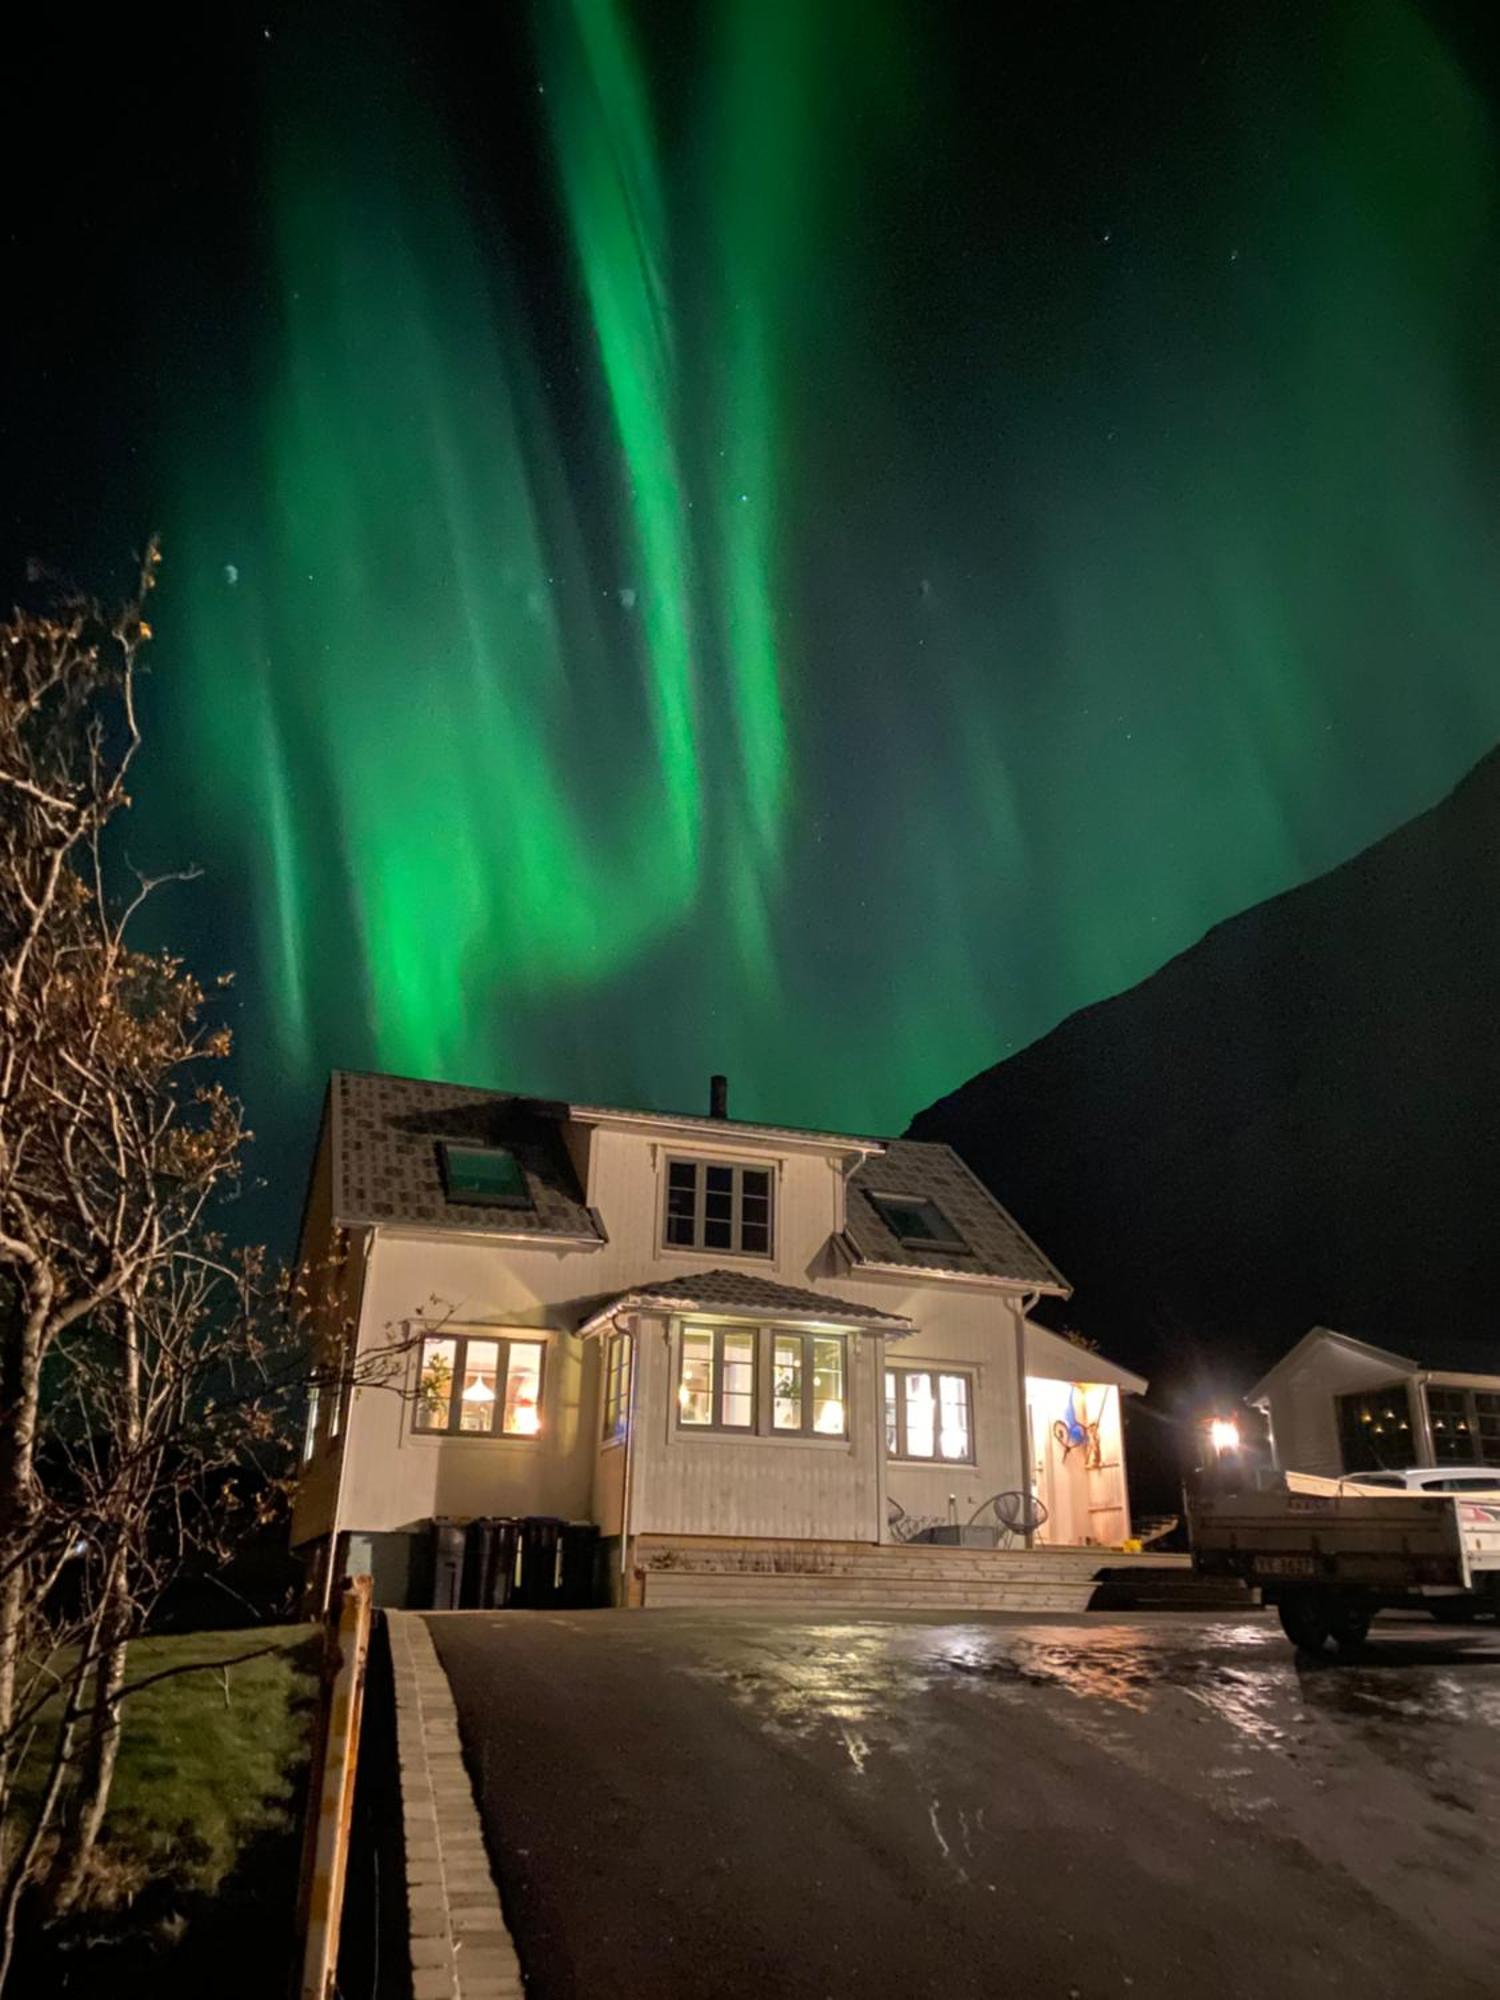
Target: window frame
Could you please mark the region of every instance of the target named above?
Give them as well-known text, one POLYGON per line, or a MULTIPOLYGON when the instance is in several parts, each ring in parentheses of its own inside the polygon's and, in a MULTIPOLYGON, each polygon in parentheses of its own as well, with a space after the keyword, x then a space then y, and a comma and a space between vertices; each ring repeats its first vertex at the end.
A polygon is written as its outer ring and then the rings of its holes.
POLYGON ((1500 1456, 1500 1439, 1488 1438, 1486 1434, 1500 1427, 1500 1392, 1464 1383, 1428 1380, 1423 1383, 1424 1411, 1432 1440, 1434 1468, 1476 1466, 1481 1468, 1493 1462, 1485 1455, 1486 1442, 1495 1443, 1500 1456), (1437 1437, 1440 1427, 1445 1439, 1464 1435, 1469 1449, 1464 1455, 1439 1456, 1437 1437), (1440 1426, 1432 1402, 1433 1394, 1461 1403, 1461 1410, 1445 1409, 1440 1413, 1445 1420, 1440 1426), (1455 1428, 1450 1432, 1446 1420, 1451 1417, 1455 1419, 1455 1428), (1481 1398, 1488 1407, 1481 1408, 1481 1398))
POLYGON ((709 1155, 668 1152, 663 1156, 659 1230, 660 1249, 668 1254, 707 1255, 774 1261, 776 1250, 776 1171, 774 1163, 730 1159, 709 1155), (708 1244, 705 1235, 709 1169, 726 1169, 731 1175, 731 1242, 728 1246, 708 1244), (764 1250, 744 1248, 744 1175, 748 1172, 764 1175, 766 1182, 766 1246, 764 1250), (672 1168, 691 1167, 694 1171, 693 1242, 674 1241, 671 1236, 672 1208, 672 1168))
POLYGON ((535 1203, 524 1163, 513 1147, 472 1141, 436 1141, 445 1201, 450 1204, 488 1207, 517 1212, 535 1212, 535 1203), (513 1163, 521 1178, 522 1191, 518 1193, 489 1192, 454 1188, 450 1165, 451 1158, 464 1155, 503 1155, 513 1163))
POLYGON ((623 1444, 628 1436, 631 1414, 630 1405, 634 1371, 634 1337, 631 1333, 615 1329, 605 1339, 603 1359, 603 1388, 601 1398, 601 1447, 608 1448, 623 1444))
POLYGON ((978 1464, 976 1412, 976 1370, 967 1366, 904 1360, 895 1364, 887 1360, 883 1368, 882 1389, 881 1436, 887 1462, 931 1468, 978 1464), (908 1447, 904 1378, 910 1375, 928 1375, 934 1382, 934 1451, 929 1455, 914 1454, 908 1447), (954 1378, 964 1382, 968 1448, 964 1456, 949 1456, 941 1450, 941 1379, 954 1378), (891 1447, 886 1415, 894 1400, 896 1448, 891 1447), (885 1395, 886 1378, 895 1378, 894 1398, 885 1395))
POLYGON ((470 1328, 424 1330, 418 1339, 416 1353, 416 1381, 408 1432, 417 1439, 484 1444, 502 1443, 534 1446, 548 1434, 544 1414, 549 1368, 549 1339, 546 1330, 470 1328), (495 1426, 487 1431, 459 1429, 461 1394, 467 1348, 470 1341, 497 1347, 495 1426), (536 1403, 539 1422, 535 1431, 505 1430, 502 1426, 512 1346, 536 1346, 539 1350, 536 1403), (437 1341, 452 1342, 456 1349, 452 1383, 448 1396, 447 1420, 443 1426, 422 1425, 418 1420, 423 1404, 421 1385, 426 1345, 437 1341))
POLYGON ((1342 1476, 1357 1479, 1367 1472, 1405 1469, 1415 1454, 1415 1437, 1406 1381, 1399 1379, 1381 1386, 1332 1392, 1331 1402, 1342 1476), (1388 1439, 1388 1443, 1376 1445, 1375 1438, 1388 1439))
POLYGON ((320 1441, 319 1425, 320 1421, 321 1389, 318 1381, 313 1381, 309 1389, 304 1422, 304 1431, 301 1454, 301 1465, 309 1465, 316 1454, 320 1441))
POLYGON ((761 1391, 761 1358, 758 1323, 685 1320, 679 1324, 677 1346, 675 1417, 677 1429, 689 1436, 713 1434, 744 1438, 757 1437, 764 1401, 761 1391), (724 1423, 722 1416, 724 1404, 724 1350, 726 1338, 740 1338, 751 1337, 751 1418, 748 1425, 724 1423), (683 1418, 683 1376, 689 1335, 709 1335, 713 1341, 710 1365, 710 1420, 704 1424, 683 1418))
POLYGON ((674 1439, 724 1438, 793 1445, 806 1444, 848 1449, 852 1442, 851 1406, 853 1397, 852 1353, 849 1330, 833 1327, 812 1328, 776 1321, 719 1320, 701 1317, 685 1317, 674 1323, 671 1428, 674 1439), (813 1427, 811 1383, 812 1351, 810 1342, 835 1340, 840 1344, 844 1423, 841 1432, 820 1431, 813 1427), (723 1353, 725 1337, 749 1335, 753 1343, 752 1414, 750 1425, 726 1424, 720 1420, 723 1407, 723 1353), (802 1342, 803 1392, 802 1422, 797 1429, 775 1427, 775 1341, 792 1337, 802 1342), (712 1334, 711 1422, 685 1421, 682 1414, 682 1387, 687 1335, 712 1334))
POLYGON ((850 1361, 847 1337, 839 1333, 769 1324, 763 1329, 767 1337, 767 1363, 770 1379, 768 1436, 780 1440, 814 1440, 849 1441, 850 1361), (841 1354, 840 1375, 842 1389, 843 1427, 839 1432, 817 1429, 814 1420, 814 1397, 812 1391, 815 1364, 814 1343, 838 1340, 841 1354), (776 1346, 779 1341, 797 1341, 801 1349, 799 1380, 800 1420, 798 1426, 778 1426, 776 1422, 776 1346))
POLYGON ((962 1236, 941 1204, 929 1194, 904 1194, 890 1190, 867 1189, 865 1192, 879 1219, 904 1248, 933 1253, 948 1251, 974 1255, 972 1247, 962 1236), (910 1211, 928 1210, 947 1230, 948 1234, 938 1236, 905 1234, 897 1225, 890 1212, 892 1208, 904 1208, 910 1211))

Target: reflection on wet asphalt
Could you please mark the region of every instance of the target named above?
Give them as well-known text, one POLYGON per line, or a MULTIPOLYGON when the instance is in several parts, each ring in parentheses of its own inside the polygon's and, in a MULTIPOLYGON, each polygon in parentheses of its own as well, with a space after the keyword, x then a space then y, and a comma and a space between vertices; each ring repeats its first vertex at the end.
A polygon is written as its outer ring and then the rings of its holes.
POLYGON ((1269 1616, 775 1618, 685 1613, 435 1619, 434 1636, 452 1679, 534 1994, 593 1992, 579 1968, 576 1923, 613 1942, 610 1992, 845 1994, 878 1977, 890 1993, 1042 1993, 1184 1992, 1456 1996, 1500 1992, 1500 1630, 1382 1620, 1358 1664, 1299 1660, 1269 1616), (769 1913, 791 1893, 817 1914, 817 1939, 784 1937, 769 1913), (678 1901, 673 1855, 715 1857, 678 1901), (666 1944, 702 1932, 688 1960, 666 1944), (567 1979, 552 1953, 568 1937, 567 1979))

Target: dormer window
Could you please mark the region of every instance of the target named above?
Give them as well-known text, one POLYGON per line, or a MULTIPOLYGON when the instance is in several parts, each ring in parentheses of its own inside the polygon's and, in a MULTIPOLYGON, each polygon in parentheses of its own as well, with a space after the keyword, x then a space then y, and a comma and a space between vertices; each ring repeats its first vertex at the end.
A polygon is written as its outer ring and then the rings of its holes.
POLYGON ((670 1248, 713 1250, 748 1255, 769 1256, 772 1245, 771 1170, 752 1166, 675 1158, 668 1162, 663 1241, 670 1248))
POLYGON ((880 1218, 904 1247, 920 1251, 969 1253, 970 1248, 939 1206, 929 1198, 870 1192, 868 1197, 880 1218))
POLYGON ((534 1205, 525 1172, 516 1156, 506 1148, 440 1142, 438 1149, 446 1197, 449 1202, 529 1210, 534 1205))

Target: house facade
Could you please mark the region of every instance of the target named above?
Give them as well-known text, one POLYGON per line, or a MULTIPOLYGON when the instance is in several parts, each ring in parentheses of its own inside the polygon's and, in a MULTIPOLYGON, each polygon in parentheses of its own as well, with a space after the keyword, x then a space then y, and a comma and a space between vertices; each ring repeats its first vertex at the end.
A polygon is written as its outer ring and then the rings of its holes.
POLYGON ((1038 1297, 1067 1293, 1061 1274, 947 1146, 755 1125, 726 1117, 719 1081, 708 1117, 554 1103, 416 1080, 341 1072, 331 1079, 305 1213, 302 1254, 309 1266, 336 1268, 338 1315, 363 1380, 313 1407, 292 1532, 315 1578, 368 1566, 385 1602, 410 1596, 434 1520, 541 1516, 598 1527, 611 1597, 631 1602, 639 1548, 727 1541, 764 1549, 943 1540, 1009 1494, 1013 1540, 1109 1548, 1130 1535, 1119 1399, 1146 1384, 1028 1319, 1038 1297))
POLYGON ((1409 1357, 1325 1327, 1315 1327, 1250 1391, 1246 1400, 1268 1418, 1274 1462, 1283 1469, 1332 1477, 1386 1469, 1500 1463, 1500 1343, 1446 1341, 1438 1334, 1425 1341, 1423 1358, 1409 1357))

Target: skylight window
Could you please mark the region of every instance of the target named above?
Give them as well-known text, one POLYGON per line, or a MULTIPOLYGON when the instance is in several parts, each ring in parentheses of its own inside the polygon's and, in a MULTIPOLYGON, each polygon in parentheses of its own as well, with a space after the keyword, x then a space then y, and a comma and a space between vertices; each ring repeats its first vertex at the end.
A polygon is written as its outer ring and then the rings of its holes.
POLYGON ((970 1248, 938 1205, 929 1198, 870 1193, 869 1198, 880 1218, 905 1247, 928 1251, 946 1250, 967 1253, 970 1248))
POLYGON ((439 1143, 439 1153, 446 1196, 450 1202, 518 1208, 531 1208, 532 1198, 523 1167, 513 1153, 506 1148, 439 1143))

